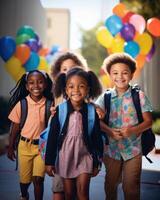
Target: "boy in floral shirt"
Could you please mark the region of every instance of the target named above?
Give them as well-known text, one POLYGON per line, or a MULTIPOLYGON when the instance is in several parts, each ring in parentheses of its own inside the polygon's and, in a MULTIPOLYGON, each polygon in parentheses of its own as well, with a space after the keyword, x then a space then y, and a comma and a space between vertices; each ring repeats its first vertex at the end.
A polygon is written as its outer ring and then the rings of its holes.
MULTIPOLYGON (((152 109, 151 105, 148 99, 145 95, 141 90, 139 91, 140 103, 143 117, 144 121, 142 123, 138 123, 138 119, 131 95, 131 88, 130 81, 132 80, 134 73, 136 69, 136 63, 134 59, 127 54, 123 53, 116 53, 111 55, 105 59, 104 64, 105 69, 109 74, 111 79, 115 86, 113 89, 110 89, 111 95, 111 99, 109 120, 109 124, 108 126, 102 122, 101 125, 102 130, 107 134, 109 140, 109 144, 104 156, 104 162, 106 169, 105 185, 106 199, 109 200, 117 200, 117 187, 121 178, 122 178, 122 186, 124 193, 125 200, 140 200, 140 183, 142 160, 141 133, 145 130, 151 127, 152 123, 151 113, 152 109)), ((105 105, 104 98, 105 92, 97 99, 96 104, 105 110, 105 105)))

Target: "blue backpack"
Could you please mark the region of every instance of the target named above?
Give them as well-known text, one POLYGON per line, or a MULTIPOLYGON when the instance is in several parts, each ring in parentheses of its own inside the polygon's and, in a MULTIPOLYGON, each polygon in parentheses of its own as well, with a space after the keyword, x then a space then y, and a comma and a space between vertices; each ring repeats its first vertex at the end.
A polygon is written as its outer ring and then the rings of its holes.
MULTIPOLYGON (((50 122, 49 122, 47 127, 40 135, 39 145, 39 149, 42 159, 45 160, 46 149, 48 136, 50 129, 50 122)), ((58 118, 60 125, 60 134, 62 130, 65 122, 66 121, 67 113, 68 112, 67 109, 67 101, 66 101, 62 103, 57 107, 59 107, 58 112, 58 117, 60 118, 58 118)), ((95 108, 93 104, 89 104, 88 102, 87 106, 88 112, 88 131, 89 135, 90 135, 93 129, 95 120, 95 108)))
MULTIPOLYGON (((141 138, 142 151, 142 155, 144 155, 149 162, 152 163, 151 159, 147 157, 148 153, 152 151, 155 147, 155 134, 153 133, 151 128, 148 129, 142 133, 141 138)), ((137 86, 133 86, 131 90, 132 100, 133 98, 133 103, 135 107, 139 123, 143 122, 143 118, 140 103, 139 92, 140 88, 136 85, 137 86)), ((110 109, 111 93, 108 89, 104 96, 105 108, 107 111, 104 122, 108 125, 109 121, 110 109)), ((106 144, 110 144, 109 143, 108 139, 105 133, 106 144)))

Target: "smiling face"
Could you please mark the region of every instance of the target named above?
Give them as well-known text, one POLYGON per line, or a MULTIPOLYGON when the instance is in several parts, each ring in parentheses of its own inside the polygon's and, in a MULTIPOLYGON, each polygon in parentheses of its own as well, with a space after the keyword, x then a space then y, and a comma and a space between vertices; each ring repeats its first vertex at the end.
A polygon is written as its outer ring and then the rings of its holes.
POLYGON ((78 106, 79 107, 82 103, 86 97, 88 93, 88 84, 86 80, 82 77, 77 75, 75 75, 71 76, 67 81, 66 86, 66 93, 69 98, 70 99, 73 106, 74 107, 78 106))
POLYGON ((126 64, 122 63, 116 63, 111 66, 110 73, 110 77, 114 84, 118 92, 119 93, 123 93, 127 90, 129 86, 129 82, 130 82, 133 76, 133 74, 132 74, 130 69, 126 64))
POLYGON ((32 99, 37 102, 38 101, 42 98, 44 90, 46 87, 46 82, 44 77, 41 73, 37 72, 32 72, 34 73, 29 74, 27 78, 26 88, 29 92, 32 99))
POLYGON ((71 69, 76 66, 76 63, 71 59, 66 59, 68 60, 64 60, 61 65, 60 69, 60 73, 66 73, 71 69))

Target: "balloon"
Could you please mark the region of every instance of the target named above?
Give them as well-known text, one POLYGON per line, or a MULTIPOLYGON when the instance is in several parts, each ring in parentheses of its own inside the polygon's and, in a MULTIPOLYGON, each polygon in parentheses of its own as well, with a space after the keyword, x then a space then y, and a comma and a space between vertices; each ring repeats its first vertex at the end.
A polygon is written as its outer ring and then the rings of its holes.
POLYGON ((27 61, 24 65, 25 68, 27 72, 33 70, 37 69, 38 65, 39 65, 40 59, 38 55, 36 54, 38 53, 32 52, 31 51, 29 59, 27 61))
POLYGON ((18 45, 24 43, 31 38, 30 37, 30 36, 26 34, 22 34, 16 37, 16 44, 18 45))
POLYGON ((5 67, 7 71, 12 77, 15 81, 18 81, 22 76, 25 72, 25 70, 21 65, 21 63, 19 59, 13 56, 6 62, 5 67))
POLYGON ((103 87, 107 88, 112 87, 113 87, 113 84, 108 74, 105 74, 101 76, 100 75, 100 79, 102 83, 103 87))
POLYGON ((125 43, 124 47, 124 51, 130 55, 134 58, 138 55, 140 50, 139 46, 136 42, 132 41, 129 41, 125 43))
POLYGON ((144 54, 144 55, 148 54, 152 46, 153 42, 152 38, 148 33, 144 33, 139 35, 135 38, 135 41, 139 44, 140 50, 140 54, 144 54))
POLYGON ((141 68, 137 66, 136 70, 133 77, 133 80, 138 79, 141 73, 142 69, 141 68))
POLYGON ((144 55, 139 54, 135 59, 136 59, 137 65, 138 68, 142 69, 143 65, 144 66, 146 58, 146 56, 144 55))
POLYGON ((124 44, 125 42, 123 38, 119 35, 116 36, 116 38, 115 36, 111 45, 111 49, 110 47, 112 53, 123 52, 124 50, 124 44))
POLYGON ((38 41, 36 39, 32 38, 31 38, 24 43, 27 44, 30 48, 31 51, 37 52, 39 49, 38 41))
POLYGON ((24 34, 26 34, 30 36, 30 38, 32 38, 36 37, 36 34, 31 26, 26 25, 24 26, 23 26, 18 30, 16 35, 18 36, 24 34))
POLYGON ((153 18, 155 17, 151 18, 148 20, 147 21, 147 29, 153 36, 158 37, 160 36, 160 20, 157 18, 153 18))
POLYGON ((117 15, 114 15, 110 16, 110 17, 106 19, 105 24, 106 26, 113 36, 114 36, 118 33, 119 33, 123 25, 121 20, 117 15))
POLYGON ((42 56, 47 56, 45 55, 49 54, 50 51, 49 48, 41 48, 38 52, 39 55, 42 56))
POLYGON ((121 32, 121 36, 127 41, 132 40, 134 37, 135 33, 135 29, 133 25, 128 23, 124 24, 120 32, 121 32))
POLYGON ((134 13, 130 11, 129 12, 128 11, 122 19, 123 24, 126 23, 128 23, 131 16, 135 14, 134 13))
POLYGON ((126 7, 123 3, 120 3, 118 4, 114 7, 112 11, 113 11, 114 14, 122 18, 126 13, 127 12, 126 7))
POLYGON ((30 48, 25 44, 19 44, 21 45, 17 45, 16 48, 15 57, 17 57, 21 62, 21 64, 27 63, 25 62, 29 59, 30 55, 30 48))
POLYGON ((41 56, 40 57, 40 61, 37 69, 40 70, 42 70, 48 73, 50 72, 49 66, 45 58, 41 56))
POLYGON ((152 58, 155 52, 156 48, 154 42, 149 52, 146 56, 146 61, 149 62, 150 62, 150 61, 152 58))
POLYGON ((99 43, 103 46, 107 48, 110 47, 113 40, 113 37, 110 33, 106 27, 102 26, 101 28, 100 26, 96 33, 96 36, 99 43))
POLYGON ((144 30, 146 25, 145 19, 143 18, 144 17, 138 14, 135 14, 131 16, 129 20, 129 23, 131 23, 139 33, 143 33, 144 30))
POLYGON ((8 36, 0 38, 0 55, 4 61, 7 61, 14 53, 16 48, 16 44, 14 39, 12 37, 8 36))

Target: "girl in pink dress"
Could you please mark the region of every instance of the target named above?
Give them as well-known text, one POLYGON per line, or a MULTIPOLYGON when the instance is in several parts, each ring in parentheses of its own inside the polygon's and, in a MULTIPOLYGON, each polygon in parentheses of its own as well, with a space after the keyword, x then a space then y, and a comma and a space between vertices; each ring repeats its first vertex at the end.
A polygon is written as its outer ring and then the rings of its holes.
POLYGON ((87 72, 79 68, 73 68, 66 74, 61 74, 57 79, 55 87, 55 92, 57 97, 63 94, 67 100, 67 117, 61 132, 60 131, 60 126, 58 118, 58 108, 57 106, 56 114, 52 117, 51 122, 51 126, 48 138, 45 163, 48 175, 53 176, 54 173, 58 173, 62 177, 64 182, 65 198, 67 200, 72 200, 74 195, 74 189, 76 186, 77 192, 77 196, 79 200, 89 200, 89 185, 91 176, 96 176, 98 173, 101 165, 101 161, 103 154, 103 143, 100 128, 99 119, 97 114, 95 111, 95 120, 93 129, 90 135, 88 132, 88 111, 87 107, 86 98, 94 98, 98 96, 101 92, 101 86, 95 74, 91 71, 87 72))

